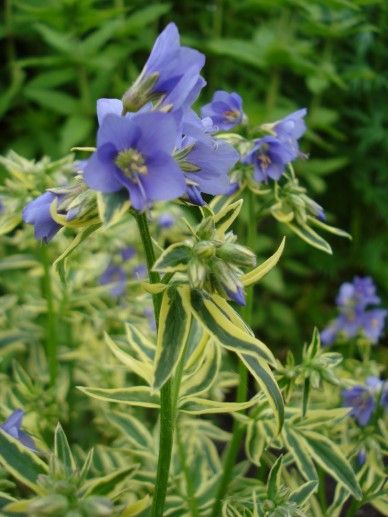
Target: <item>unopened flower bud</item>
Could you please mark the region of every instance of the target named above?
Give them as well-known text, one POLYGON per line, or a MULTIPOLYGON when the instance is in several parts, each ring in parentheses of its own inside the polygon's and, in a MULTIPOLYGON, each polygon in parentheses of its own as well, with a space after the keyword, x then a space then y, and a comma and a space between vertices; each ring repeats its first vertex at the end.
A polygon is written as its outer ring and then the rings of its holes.
POLYGON ((223 260, 228 263, 232 263, 237 266, 244 267, 254 267, 256 264, 256 257, 254 253, 249 249, 244 246, 237 244, 227 242, 218 248, 217 247, 216 255, 223 260))
POLYGON ((148 102, 155 100, 153 94, 153 90, 159 78, 159 72, 154 72, 147 75, 141 74, 134 84, 126 91, 122 99, 123 107, 123 114, 130 112, 136 112, 144 106, 148 102))
POLYGON ((88 498, 83 505, 83 513, 89 517, 103 517, 112 515, 113 506, 112 502, 103 497, 93 496, 88 498))
POLYGON ((234 301, 240 305, 245 305, 245 297, 243 288, 234 268, 228 265, 223 260, 215 260, 212 265, 212 275, 219 291, 225 296, 234 301))
POLYGON ((202 259, 207 259, 212 257, 215 253, 216 252, 215 247, 213 242, 209 241, 201 241, 195 245, 193 249, 193 254, 201 258, 202 259))
POLYGON ((189 279, 192 286, 196 288, 202 288, 205 282, 206 278, 206 273, 207 273, 205 265, 196 256, 189 262, 188 273, 189 279))
POLYGON ((68 506, 68 502, 67 498, 62 495, 57 494, 54 494, 42 497, 41 497, 32 501, 28 508, 28 514, 30 515, 55 516, 60 515, 66 510, 68 506))

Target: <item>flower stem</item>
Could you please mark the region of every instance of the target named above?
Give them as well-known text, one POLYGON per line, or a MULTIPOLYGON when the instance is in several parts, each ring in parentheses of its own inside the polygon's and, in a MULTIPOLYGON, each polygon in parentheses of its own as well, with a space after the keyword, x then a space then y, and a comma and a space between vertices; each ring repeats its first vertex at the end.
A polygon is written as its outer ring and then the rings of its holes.
POLYGON ((50 380, 50 385, 55 385, 58 368, 57 343, 56 320, 54 305, 50 269, 50 261, 47 248, 44 244, 41 250, 41 257, 43 268, 42 291, 47 304, 46 325, 45 342, 46 340, 46 353, 49 370, 50 380))
POLYGON ((199 517, 199 512, 196 501, 195 496, 195 492, 190 471, 187 464, 186 457, 186 453, 183 445, 179 427, 178 425, 176 432, 177 441, 179 458, 182 470, 183 471, 186 484, 187 498, 187 502, 189 509, 191 517, 199 517))
MULTIPOLYGON (((175 410, 172 393, 172 381, 170 378, 160 390, 160 424, 159 451, 155 489, 151 513, 151 517, 162 517, 167 492, 173 442, 175 414, 175 410)), ((160 274, 151 270, 155 261, 155 254, 146 216, 144 213, 134 212, 143 246, 147 264, 149 279, 151 283, 156 283, 160 282, 160 274)), ((162 294, 156 294, 152 296, 156 323, 158 325, 162 294)))
MULTIPOLYGON (((224 456, 223 469, 215 501, 213 508, 212 517, 218 517, 221 513, 222 501, 226 493, 233 474, 233 468, 236 462, 239 449, 244 433, 245 427, 238 421, 234 420, 232 433, 232 437, 224 456)), ((256 215, 255 208, 255 198, 253 193, 249 190, 247 195, 248 213, 247 246, 253 249, 255 241, 257 224, 255 219, 256 215)), ((239 381, 236 398, 236 402, 242 402, 246 401, 248 393, 248 370, 240 360, 239 365, 239 381)), ((243 313, 244 318, 247 324, 251 326, 253 310, 253 285, 247 289, 246 304, 243 313)))

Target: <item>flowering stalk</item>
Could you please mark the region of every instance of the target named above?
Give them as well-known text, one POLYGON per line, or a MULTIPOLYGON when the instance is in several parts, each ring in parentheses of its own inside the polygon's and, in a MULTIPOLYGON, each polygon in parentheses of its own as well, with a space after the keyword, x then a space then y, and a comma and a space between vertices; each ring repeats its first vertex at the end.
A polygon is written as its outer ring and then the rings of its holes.
MULTIPOLYGON (((160 391, 160 424, 159 451, 155 489, 151 513, 151 517, 162 517, 163 511, 167 490, 173 442, 176 400, 173 402, 172 389, 172 379, 169 379, 163 386, 160 391)), ((146 258, 150 283, 156 283, 160 282, 160 274, 152 270, 155 261, 155 255, 151 237, 145 213, 134 212, 146 258)), ((153 301, 156 325, 158 325, 161 303, 161 294, 153 294, 153 301)))
POLYGON ((50 380, 50 384, 54 385, 56 381, 58 366, 56 328, 56 317, 54 307, 50 271, 50 263, 48 255, 47 247, 43 244, 41 251, 43 270, 42 290, 47 303, 46 328, 46 355, 49 368, 50 380))
MULTIPOLYGON (((221 509, 222 501, 225 495, 232 476, 232 470, 236 462, 237 456, 244 433, 244 426, 235 419, 233 425, 232 438, 225 453, 222 473, 213 509, 212 517, 216 517, 221 514, 221 509)), ((256 221, 255 200, 254 193, 248 189, 247 201, 248 207, 248 220, 247 247, 253 250, 255 246, 256 228, 256 221)), ((236 402, 243 402, 247 400, 248 390, 248 370, 240 360, 239 365, 239 381, 236 398, 236 402)), ((253 308, 253 285, 247 289, 246 298, 246 304, 243 313, 244 318, 247 324, 251 324, 253 308)))

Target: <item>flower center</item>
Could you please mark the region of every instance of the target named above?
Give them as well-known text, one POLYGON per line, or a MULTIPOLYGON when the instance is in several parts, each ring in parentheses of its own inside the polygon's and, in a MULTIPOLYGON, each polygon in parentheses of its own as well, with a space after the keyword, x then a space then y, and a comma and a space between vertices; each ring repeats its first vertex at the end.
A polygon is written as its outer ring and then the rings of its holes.
POLYGON ((224 116, 227 120, 232 122, 236 120, 240 117, 240 111, 238 110, 229 110, 224 112, 224 116))
POLYGON ((147 174, 147 167, 144 158, 141 153, 134 149, 130 148, 119 152, 115 160, 115 163, 119 169, 123 172, 125 176, 135 182, 137 177, 140 174, 144 175, 147 174))
POLYGON ((272 163, 270 158, 267 154, 263 153, 259 153, 261 154, 258 154, 257 159, 260 165, 263 169, 267 169, 271 164, 272 163))

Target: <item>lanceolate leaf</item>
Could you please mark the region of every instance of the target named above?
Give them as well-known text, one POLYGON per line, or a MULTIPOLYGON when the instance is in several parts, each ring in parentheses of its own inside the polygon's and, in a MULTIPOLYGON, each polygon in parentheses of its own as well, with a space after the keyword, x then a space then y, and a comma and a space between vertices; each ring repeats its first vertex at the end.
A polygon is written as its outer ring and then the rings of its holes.
POLYGON ((151 393, 151 388, 146 386, 123 388, 117 388, 109 389, 89 387, 80 387, 79 385, 78 389, 90 397, 109 402, 126 404, 128 405, 146 407, 155 408, 159 408, 159 398, 157 394, 151 393))
POLYGON ((223 413, 229 413, 243 410, 248 408, 252 406, 257 403, 257 398, 253 398, 246 402, 223 402, 204 399, 197 397, 193 397, 186 399, 180 407, 180 411, 198 415, 202 414, 223 413))
POLYGON ((288 223, 288 227, 301 238, 306 242, 312 246, 325 252, 332 255, 332 249, 328 242, 321 237, 312 229, 306 225, 301 226, 288 223))
POLYGON ((150 433, 145 425, 132 415, 115 411, 107 414, 107 417, 112 424, 123 433, 126 437, 135 447, 147 450, 152 453, 154 446, 154 441, 150 433))
POLYGON ((270 471, 267 484, 268 488, 268 495, 269 499, 273 500, 278 492, 280 487, 281 478, 282 456, 279 456, 272 467, 270 471))
POLYGON ((109 495, 116 487, 120 483, 126 479, 128 479, 131 477, 138 467, 138 465, 132 465, 113 472, 105 476, 98 478, 92 479, 88 481, 84 484, 84 488, 86 491, 86 495, 91 495, 89 494, 104 496, 109 495))
POLYGON ((120 361, 130 370, 145 380, 150 385, 152 381, 152 368, 151 364, 145 361, 140 361, 136 359, 130 354, 126 351, 119 347, 112 339, 108 334, 105 334, 105 340, 107 344, 113 353, 117 358, 120 361))
POLYGON ((289 498, 290 501, 295 502, 299 506, 304 505, 307 501, 317 489, 318 485, 317 481, 308 481, 297 489, 298 490, 293 491, 289 498))
POLYGON ((254 356, 246 354, 237 354, 253 376, 267 397, 268 401, 272 408, 278 425, 278 431, 282 428, 284 421, 284 404, 281 392, 271 371, 266 362, 259 356, 254 356))
POLYGON ((285 237, 284 237, 279 247, 275 253, 269 258, 264 262, 248 273, 241 277, 241 281, 244 286, 248 286, 252 284, 257 282, 273 269, 276 265, 280 258, 283 252, 285 244, 285 237))
POLYGON ((216 378, 220 367, 221 357, 219 346, 215 346, 214 344, 210 344, 205 348, 204 357, 200 368, 191 375, 187 379, 183 379, 182 386, 182 394, 184 397, 189 396, 196 396, 209 390, 216 378))
POLYGON ((302 430, 303 441, 307 450, 318 464, 330 475, 340 483, 345 486, 356 499, 362 500, 362 492, 353 470, 347 459, 345 457, 339 447, 325 436, 314 431, 302 430))
POLYGON ((178 243, 172 245, 167 248, 157 260, 154 265, 153 268, 154 271, 165 272, 169 272, 182 271, 186 269, 187 264, 191 257, 191 247, 186 244, 182 243, 178 243))
POLYGON ((260 356, 272 365, 277 363, 271 351, 261 342, 254 337, 235 325, 219 308, 211 299, 194 289, 191 294, 191 304, 197 319, 205 326, 209 333, 215 337, 223 346, 237 353, 245 353, 260 356))
POLYGON ((243 203, 242 199, 239 200, 224 207, 214 216, 214 220, 216 228, 217 235, 223 235, 228 229, 232 224, 239 214, 243 203))
POLYGON ((314 465, 311 459, 311 455, 306 448, 303 440, 298 433, 288 426, 285 425, 282 432, 285 443, 288 449, 292 455, 298 467, 300 472, 307 481, 314 481, 318 482, 318 475, 314 465))
POLYGON ((54 443, 54 448, 55 456, 60 460, 63 465, 69 472, 75 470, 76 466, 71 450, 69 446, 67 438, 59 422, 55 430, 54 443))
POLYGON ((190 304, 188 291, 182 288, 171 287, 164 292, 162 302, 160 313, 155 365, 155 374, 153 386, 157 389, 161 388, 171 375, 184 350, 186 341, 189 334, 191 318, 190 304))
POLYGON ((314 217, 308 216, 308 221, 312 224, 323 230, 338 236, 347 238, 351 240, 352 236, 348 233, 340 229, 327 224, 318 219, 314 217))
POLYGON ((41 494, 41 489, 36 483, 38 476, 47 474, 47 465, 35 454, 7 433, 0 429, 0 463, 4 469, 10 473, 16 479, 33 490, 37 494, 41 494))

